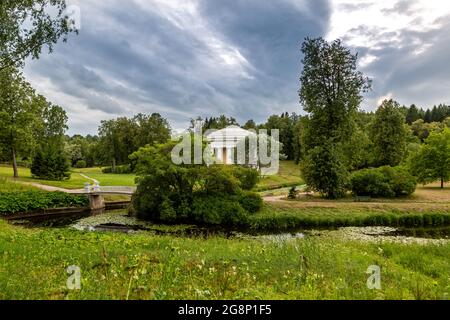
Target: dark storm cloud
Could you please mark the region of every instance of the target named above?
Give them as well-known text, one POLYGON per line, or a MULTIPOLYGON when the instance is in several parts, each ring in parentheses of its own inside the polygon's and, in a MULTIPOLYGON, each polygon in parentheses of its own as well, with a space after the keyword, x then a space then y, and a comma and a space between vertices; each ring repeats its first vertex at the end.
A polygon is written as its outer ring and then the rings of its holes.
POLYGON ((306 37, 322 36, 326 33, 331 13, 327 1, 309 1, 300 8, 297 1, 284 0, 275 2, 261 1, 199 1, 197 16, 190 17, 193 23, 199 20, 203 24, 197 28, 190 29, 189 20, 182 26, 169 16, 173 11, 165 11, 150 2, 120 1, 115 0, 91 5, 81 1, 82 25, 79 36, 71 36, 68 43, 58 45, 54 53, 37 61, 29 62, 26 71, 30 78, 48 78, 58 92, 76 98, 88 111, 81 111, 79 106, 63 105, 71 113, 86 119, 83 123, 72 123, 72 132, 86 131, 95 132, 98 119, 91 116, 89 110, 106 113, 108 117, 133 114, 139 112, 160 112, 176 126, 185 126, 190 117, 200 115, 205 117, 224 113, 236 117, 242 122, 251 118, 261 121, 271 113, 287 110, 300 112, 297 94, 301 58, 299 49, 301 41, 306 37))

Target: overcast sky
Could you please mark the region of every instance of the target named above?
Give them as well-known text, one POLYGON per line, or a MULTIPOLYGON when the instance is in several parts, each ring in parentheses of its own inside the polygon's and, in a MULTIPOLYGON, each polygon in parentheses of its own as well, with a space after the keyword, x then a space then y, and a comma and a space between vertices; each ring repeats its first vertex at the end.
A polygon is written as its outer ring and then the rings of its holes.
POLYGON ((69 115, 70 134, 96 134, 100 120, 143 113, 159 112, 170 121, 173 129, 185 129, 190 119, 198 116, 207 117, 223 114, 237 118, 243 124, 249 118, 261 123, 270 115, 286 111, 301 113, 298 96, 301 61, 300 45, 305 37, 324 37, 330 41, 340 37, 345 44, 360 54, 360 69, 373 79, 373 91, 366 96, 363 109, 374 110, 382 98, 391 97, 406 105, 415 104, 426 107, 441 103, 450 103, 450 0, 366 0, 360 1, 340 0, 105 0, 67 0, 75 17, 80 11, 80 34, 71 36, 68 43, 58 43, 54 53, 27 63, 24 74, 34 87, 51 101, 64 107, 69 115))

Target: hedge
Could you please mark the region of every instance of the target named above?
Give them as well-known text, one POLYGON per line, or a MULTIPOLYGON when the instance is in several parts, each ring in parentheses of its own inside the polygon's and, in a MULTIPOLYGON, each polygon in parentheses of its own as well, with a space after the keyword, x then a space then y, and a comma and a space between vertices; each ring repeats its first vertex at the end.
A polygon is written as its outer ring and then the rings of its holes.
POLYGON ((76 196, 61 192, 30 191, 23 192, 18 192, 0 193, 0 215, 4 216, 10 214, 26 212, 37 210, 65 207, 87 207, 89 204, 89 199, 85 196, 76 196))

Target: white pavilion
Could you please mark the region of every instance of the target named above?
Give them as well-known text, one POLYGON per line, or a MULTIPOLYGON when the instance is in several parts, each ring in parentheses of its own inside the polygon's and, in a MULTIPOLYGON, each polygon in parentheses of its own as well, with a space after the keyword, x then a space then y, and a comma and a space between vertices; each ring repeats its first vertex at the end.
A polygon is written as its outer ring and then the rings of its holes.
POLYGON ((241 141, 252 135, 256 135, 256 133, 243 129, 237 126, 230 126, 226 128, 205 135, 208 141, 216 159, 226 165, 230 164, 234 164, 234 155, 235 149, 240 141, 241 141))

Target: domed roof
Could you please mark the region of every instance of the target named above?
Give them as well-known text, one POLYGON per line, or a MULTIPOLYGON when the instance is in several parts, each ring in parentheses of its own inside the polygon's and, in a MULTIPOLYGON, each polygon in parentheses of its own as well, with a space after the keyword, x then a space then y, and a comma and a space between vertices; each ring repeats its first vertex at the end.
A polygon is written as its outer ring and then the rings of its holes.
POLYGON ((233 140, 237 139, 238 140, 243 139, 251 135, 253 135, 256 133, 241 128, 238 126, 233 125, 221 130, 211 132, 206 134, 206 137, 211 140, 219 139, 224 140, 222 139, 229 140, 233 140))

